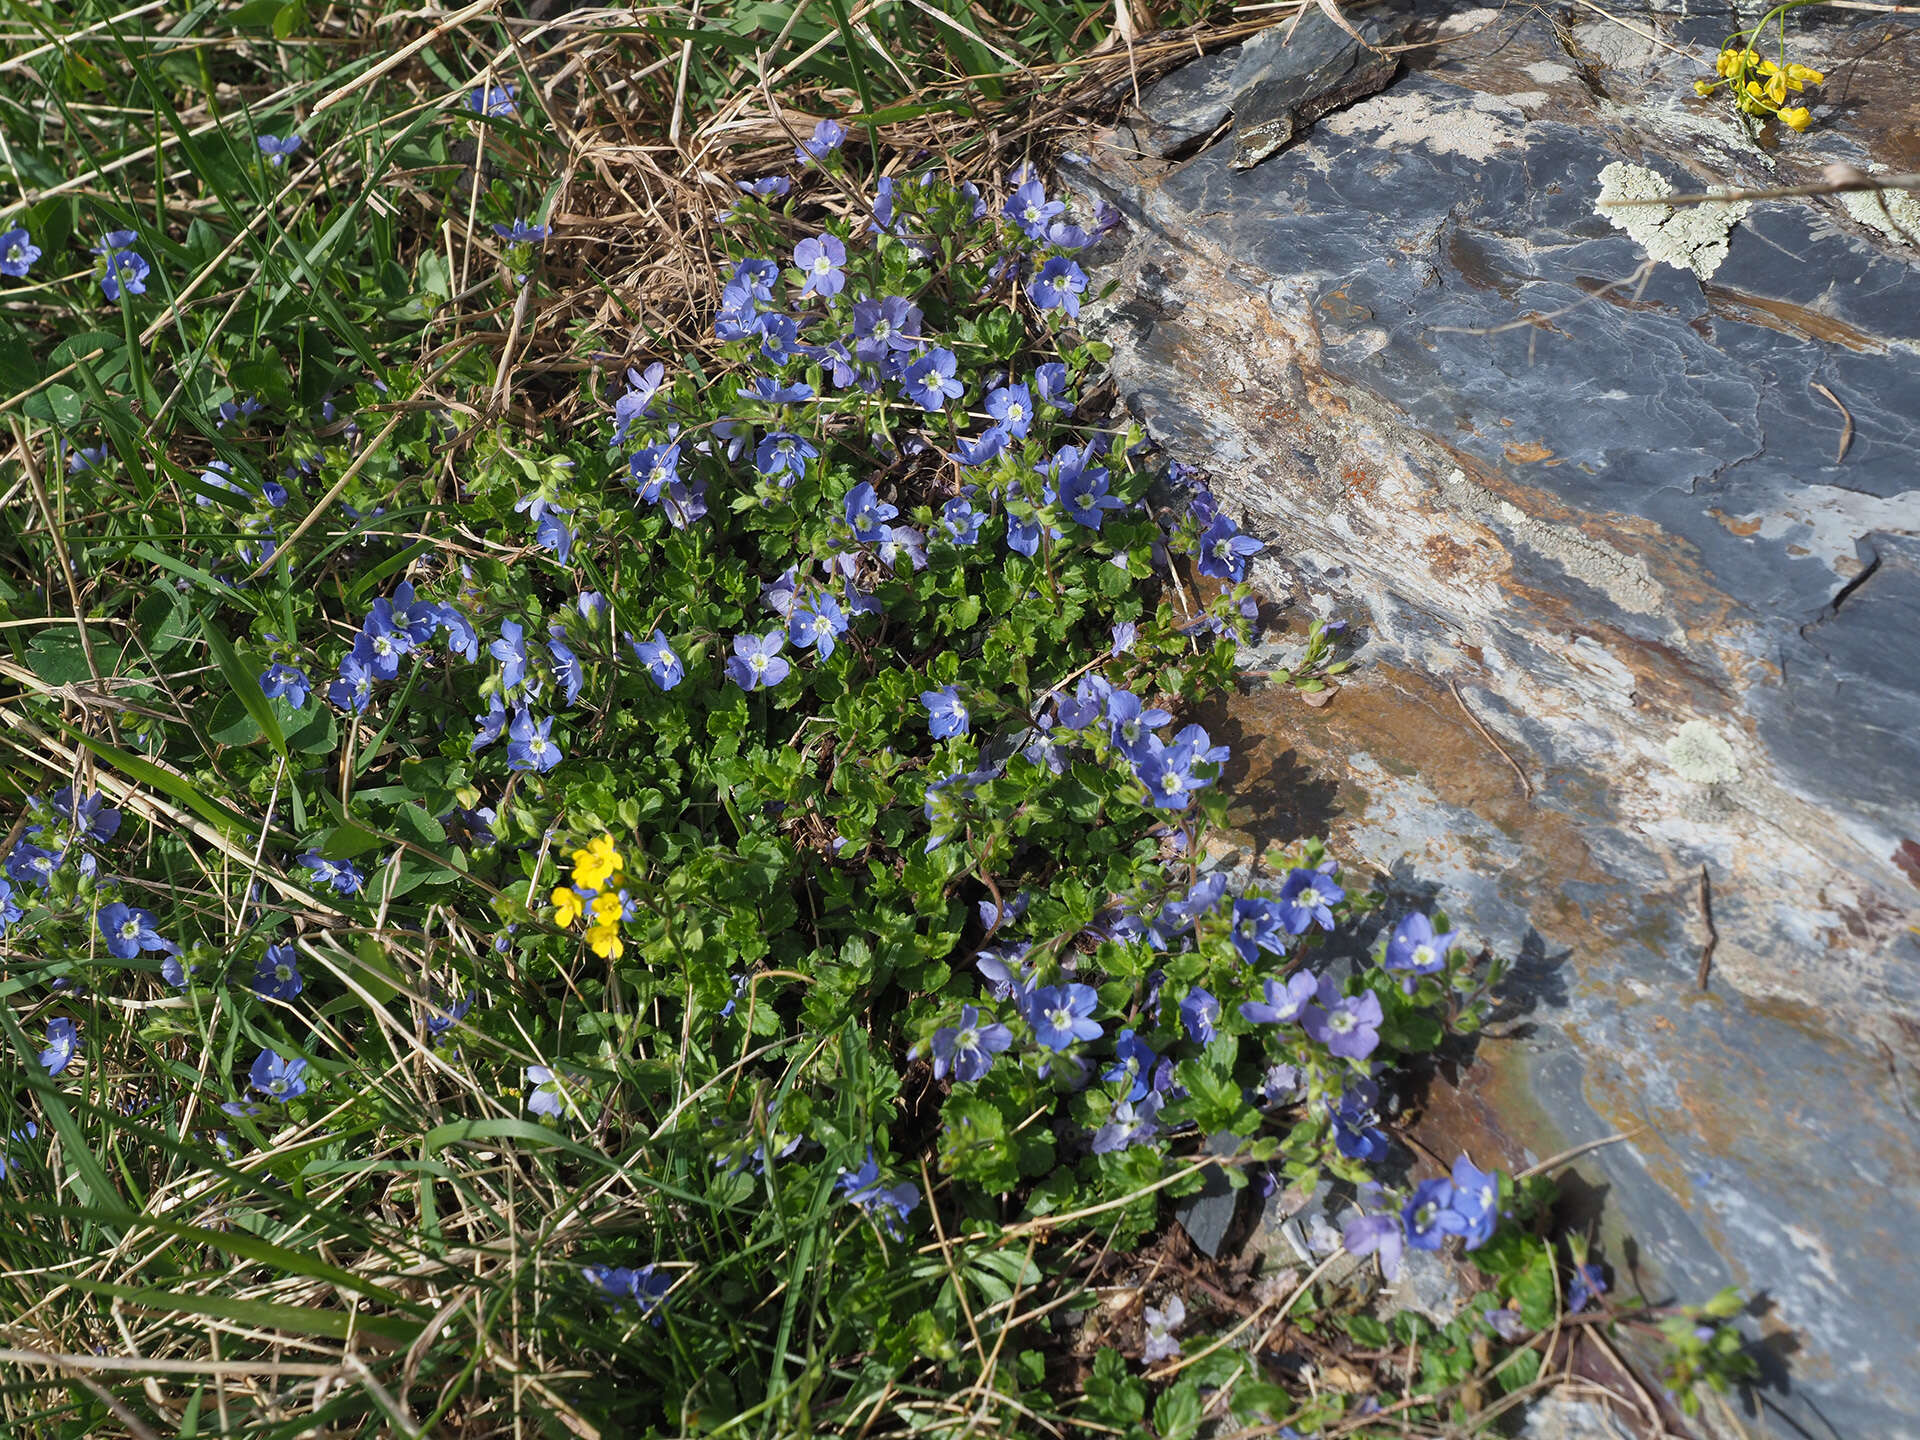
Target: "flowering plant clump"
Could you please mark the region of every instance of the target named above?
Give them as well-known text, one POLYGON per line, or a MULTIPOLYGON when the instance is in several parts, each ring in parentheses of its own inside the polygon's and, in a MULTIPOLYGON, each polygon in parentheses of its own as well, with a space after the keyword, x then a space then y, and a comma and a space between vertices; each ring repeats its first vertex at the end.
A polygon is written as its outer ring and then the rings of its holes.
POLYGON ((1812 123, 1812 111, 1798 99, 1808 86, 1824 83, 1824 73, 1786 58, 1785 14, 1810 0, 1793 0, 1772 10, 1755 26, 1735 33, 1726 40, 1715 59, 1716 79, 1695 81, 1695 91, 1705 98, 1726 86, 1740 113, 1760 119, 1775 117, 1794 131, 1806 131, 1812 123), (1763 56, 1755 46, 1770 25, 1778 29, 1776 59, 1763 56))
MULTIPOLYGON (((1390 1272, 1422 1250, 1472 1256, 1537 1335, 1546 1291, 1605 1307, 1603 1272, 1540 1239, 1540 1186, 1461 1159, 1437 1175, 1396 1134, 1421 1068, 1484 1024, 1502 970, 1447 919, 1307 837, 1226 862, 1236 756, 1210 713, 1264 618, 1252 586, 1266 545, 1115 403, 1080 317, 1101 298, 1096 244, 1120 217, 1062 195, 1031 165, 960 172, 884 148, 868 117, 797 122, 753 180, 715 181, 698 332, 660 327, 593 249, 543 137, 551 91, 486 63, 383 140, 438 206, 419 234, 461 234, 462 259, 407 239, 388 211, 342 201, 353 88, 310 113, 259 100, 189 211, 64 195, 0 236, 0 272, 66 309, 72 332, 17 388, 43 456, 22 496, 56 485, 67 523, 17 526, 29 561, 0 560, 17 805, 0 872, 18 1086, 0 1096, 9 1273, 62 1275, 58 1332, 78 1355, 123 1344, 133 1311, 166 1316, 141 1353, 272 1360, 303 1346, 335 1358, 311 1424, 424 1432, 538 1406, 544 1429, 612 1433, 859 1433, 887 1408, 903 1432, 929 1394, 1128 1433, 1196 1434, 1203 1383, 1248 1424, 1332 1423, 1362 1404, 1271 1384, 1199 1291, 1161 1294, 1074 1391, 1088 1287, 1217 1175, 1233 1190, 1333 1185, 1359 1204, 1343 1243, 1390 1272), (30 266, 92 244, 95 266, 30 266)), ((131 1370, 126 1402, 204 1425, 203 1401, 131 1370)), ((229 1385, 220 1423, 285 1425, 284 1398, 229 1385)), ((1290 682, 1312 687, 1342 669, 1320 624, 1290 682)), ((1407 1398, 1422 1421, 1448 1415, 1455 1376, 1407 1398)), ((105 1433, 92 1391, 74 1390, 72 1434, 105 1433)), ((1725 1341, 1694 1341, 1695 1374, 1726 1374, 1725 1341)))

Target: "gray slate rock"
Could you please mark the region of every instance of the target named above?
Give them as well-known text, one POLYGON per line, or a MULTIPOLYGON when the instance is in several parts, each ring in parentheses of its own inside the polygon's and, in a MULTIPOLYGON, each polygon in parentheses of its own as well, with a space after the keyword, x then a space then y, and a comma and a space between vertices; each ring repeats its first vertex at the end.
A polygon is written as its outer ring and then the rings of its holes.
MULTIPOLYGON (((1398 69, 1398 59, 1362 45, 1319 9, 1306 10, 1296 25, 1289 22, 1259 33, 1244 45, 1232 76, 1234 126, 1232 168, 1247 170, 1283 149, 1313 120, 1384 88, 1398 69)), ((1393 43, 1404 33, 1409 22, 1407 14, 1375 10, 1360 16, 1354 26, 1372 46, 1393 43)))

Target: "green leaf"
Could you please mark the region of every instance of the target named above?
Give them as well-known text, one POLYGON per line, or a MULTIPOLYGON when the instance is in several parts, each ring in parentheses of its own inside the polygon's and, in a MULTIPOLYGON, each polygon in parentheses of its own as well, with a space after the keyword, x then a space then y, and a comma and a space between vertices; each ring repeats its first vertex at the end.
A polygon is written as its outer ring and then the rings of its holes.
POLYGON ((257 675, 239 657, 209 611, 202 611, 200 617, 202 631, 218 666, 232 691, 253 721, 283 760, 288 754, 287 740, 278 719, 262 690, 257 675))
POLYGON ((1162 1440, 1188 1440, 1197 1434, 1205 1413, 1197 1388, 1191 1380, 1183 1380, 1162 1393, 1154 1406, 1154 1426, 1162 1440))

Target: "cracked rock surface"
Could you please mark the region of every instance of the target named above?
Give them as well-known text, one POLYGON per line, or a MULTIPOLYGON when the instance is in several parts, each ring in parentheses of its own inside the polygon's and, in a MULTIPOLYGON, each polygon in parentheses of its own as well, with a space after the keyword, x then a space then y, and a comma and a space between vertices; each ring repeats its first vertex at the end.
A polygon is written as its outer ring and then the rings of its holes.
POLYGON ((1771 1302, 1752 1328, 1779 1359, 1750 1424, 1781 1435, 1920 1437, 1920 836, 1920 239, 1836 196, 1753 202, 1744 212, 1634 225, 1664 256, 1595 208, 1609 164, 1654 172, 1676 193, 1808 184, 1830 163, 1920 171, 1920 25, 1907 15, 1795 12, 1792 57, 1828 72, 1806 136, 1755 136, 1690 88, 1735 20, 1696 2, 1683 12, 1634 11, 1630 30, 1588 10, 1421 8, 1399 73, 1385 89, 1320 115, 1251 169, 1236 169, 1227 119, 1238 57, 1223 51, 1146 95, 1147 113, 1092 141, 1068 179, 1127 216, 1127 240, 1095 276, 1118 287, 1085 321, 1115 348, 1113 367, 1129 407, 1271 547, 1252 576, 1268 597, 1343 608, 1363 662, 1324 709, 1256 690, 1206 722, 1234 746, 1239 818, 1254 846, 1325 828, 1350 866, 1383 874, 1409 906, 1440 894, 1453 922, 1517 962, 1514 1016, 1428 1123, 1483 1162, 1527 1163, 1589 1140, 1635 1132, 1580 1161, 1575 1200, 1603 1204, 1624 1286, 1695 1300, 1735 1283, 1771 1302), (1702 992, 1703 866, 1717 943, 1702 992))

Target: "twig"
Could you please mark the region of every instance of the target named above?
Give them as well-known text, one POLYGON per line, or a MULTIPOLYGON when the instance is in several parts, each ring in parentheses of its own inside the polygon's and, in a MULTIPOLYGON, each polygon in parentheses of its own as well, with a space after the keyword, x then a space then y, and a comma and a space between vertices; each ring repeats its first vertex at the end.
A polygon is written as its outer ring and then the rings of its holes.
POLYGON ((1492 336, 1523 328, 1539 328, 1605 296, 1612 290, 1628 286, 1635 286, 1633 298, 1636 303, 1658 262, 1650 257, 1627 277, 1609 282, 1561 308, 1544 314, 1531 313, 1519 319, 1488 327, 1429 326, 1430 333, 1448 333, 1481 336, 1492 336))
POLYGON ((1524 1180, 1556 1168, 1585 1154, 1612 1144, 1630 1140, 1642 1132, 1643 1127, 1627 1132, 1620 1132, 1570 1148, 1532 1166, 1516 1175, 1515 1180, 1524 1180))
POLYGON ((1920 189, 1920 173, 1871 176, 1845 165, 1828 166, 1828 179, 1821 182, 1764 190, 1730 190, 1664 196, 1604 199, 1596 203, 1607 209, 1659 205, 1669 206, 1780 199, 1845 193, 1920 189))
POLYGON ((1843 417, 1844 424, 1834 463, 1837 465, 1842 462, 1847 451, 1854 433, 1854 422, 1850 413, 1829 388, 1819 382, 1811 382, 1811 387, 1839 409, 1843 417))
POLYGON ((1718 932, 1713 919, 1710 880, 1708 868, 1704 862, 1701 867, 1699 881, 1699 898, 1702 915, 1708 936, 1700 956, 1697 975, 1698 988, 1703 992, 1707 990, 1712 959, 1718 942, 1718 932))
POLYGON ((1530 801, 1533 795, 1533 788, 1524 770, 1477 717, 1466 704, 1456 683, 1449 677, 1448 684, 1463 713, 1480 733, 1507 762, 1521 782, 1526 796, 1530 801))

